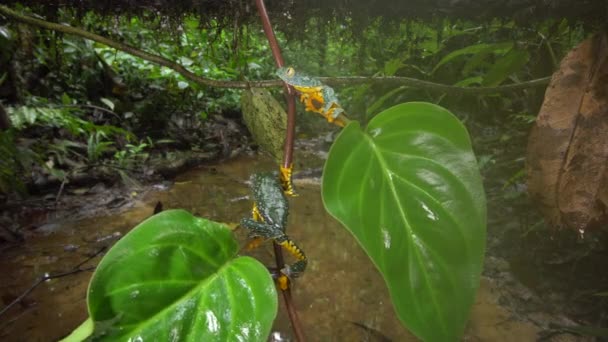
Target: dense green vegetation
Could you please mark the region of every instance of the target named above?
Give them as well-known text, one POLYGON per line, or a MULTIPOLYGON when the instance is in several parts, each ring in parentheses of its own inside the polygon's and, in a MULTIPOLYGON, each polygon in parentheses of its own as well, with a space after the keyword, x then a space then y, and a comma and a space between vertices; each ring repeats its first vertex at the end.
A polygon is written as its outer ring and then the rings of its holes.
MULTIPOLYGON (((581 24, 556 19, 523 26, 510 21, 494 20, 482 23, 456 20, 373 20, 363 29, 354 23, 314 17, 306 19, 298 34, 276 27, 287 64, 312 75, 328 76, 350 118, 369 125, 366 132, 353 123, 342 132, 328 159, 323 189, 326 208, 353 233, 384 276, 400 318, 419 336, 433 340, 458 338, 462 333, 483 265, 486 224, 485 198, 479 170, 485 178, 489 197, 514 206, 523 204, 523 143, 542 101, 543 87, 565 53, 588 34, 581 24), (395 271, 413 250, 417 255, 403 273, 419 272, 425 280, 425 291, 407 294, 410 279, 395 271), (347 208, 343 202, 357 188, 356 198, 369 201, 365 208, 384 203, 358 219, 356 207, 347 208), (433 193, 436 185, 417 178, 417 167, 423 170, 437 169, 444 192, 433 193), (404 227, 411 235, 406 253, 391 255, 389 235, 405 240, 404 227), (354 179, 367 179, 356 166, 370 160, 376 156, 379 164, 370 168, 372 182, 348 183, 354 179), (405 304, 416 303, 422 292, 435 309, 414 311, 405 304), (331 76, 372 76, 383 81, 357 82, 353 79, 336 79, 331 76), (393 105, 409 101, 424 101, 442 105, 457 115, 430 104, 393 105), (376 138, 380 131, 391 131, 401 139, 376 138), (401 213, 400 220, 384 212, 391 206, 401 213), (388 223, 388 228, 378 229, 372 239, 369 227, 388 223), (433 317, 441 317, 443 330, 436 330, 433 317), (463 207, 444 205, 448 196, 463 207), (463 294, 460 302, 448 299, 455 293, 463 294), (416 142, 430 137, 424 150, 416 142), (407 157, 413 163, 409 169, 401 166, 407 157), (433 225, 441 228, 436 231, 419 229, 433 225), (419 246, 426 237, 429 248, 419 246), (370 195, 379 185, 381 194, 370 195), (349 186, 330 188, 341 182, 349 186), (342 167, 353 160, 355 167, 342 167), (407 131, 408 144, 401 140, 407 131), (428 272, 438 266, 441 272, 428 272), (357 155, 361 150, 374 153, 357 155), (522 84, 519 88, 501 87, 522 84)), ((216 87, 197 83, 172 69, 83 38, 7 21, 0 22, 0 115, 6 113, 10 121, 0 133, 0 192, 4 198, 34 190, 63 188, 64 183, 99 178, 134 186, 141 180, 159 174, 155 166, 176 159, 176 150, 203 151, 215 157, 229 156, 241 140, 226 138, 227 127, 243 132, 240 108, 241 82, 275 79, 275 64, 259 25, 250 23, 231 26, 222 21, 189 16, 168 19, 148 13, 108 17, 90 13, 81 15, 62 9, 53 21, 69 24, 178 63, 197 76, 216 81, 233 81, 216 87)), ((94 316, 131 295, 121 290, 132 285, 131 270, 109 262, 114 256, 121 263, 126 254, 116 249, 135 250, 130 244, 156 249, 154 243, 170 249, 170 256, 183 247, 179 230, 176 240, 158 241, 155 231, 166 225, 162 217, 176 215, 176 211, 152 218, 150 228, 135 229, 106 256, 95 276, 109 272, 93 286, 97 294, 89 293, 89 312, 97 325, 105 319, 124 319, 114 314, 94 316), (107 287, 119 296, 105 303, 107 287), (115 272, 124 272, 123 283, 115 283, 115 272), (152 239, 147 242, 135 237, 138 233, 152 239)), ((195 273, 199 263, 186 258, 167 269, 184 271, 165 280, 169 283, 195 273)), ((148 267, 149 258, 133 255, 141 270, 163 273, 165 258, 157 258, 158 264, 148 267)), ((301 127, 310 135, 327 128, 305 116, 301 127)), ((187 282, 203 290, 213 270, 187 282)), ((148 317, 144 315, 120 323, 151 326, 148 317)), ((175 226, 197 236, 189 227, 196 219, 188 217, 175 226)), ((230 264, 237 251, 233 240, 226 239, 233 248, 220 263, 230 264)), ((167 306, 174 305, 175 292, 163 293, 167 306)), ((247 259, 264 274, 266 287, 273 288, 261 266, 247 259)), ((265 330, 269 330, 273 315, 265 312, 265 330)), ((231 235, 223 226, 212 224, 226 236, 231 235)), ((141 302, 126 312, 143 311, 141 302)), ((533 221, 523 234, 539 225, 533 221)), ((147 304, 160 294, 153 292, 147 304)), ((184 286, 179 293, 192 293, 184 286)))
MULTIPOLYGON (((173 147, 211 149, 215 146, 200 130, 203 122, 216 115, 234 116, 239 110, 240 90, 202 86, 188 81, 176 72, 103 45, 72 36, 5 21, 0 30, 2 79, 0 95, 13 123, 13 131, 3 133, 3 148, 15 152, 2 167, 2 192, 23 188, 15 184, 45 183, 40 179, 17 176, 10 165, 18 164, 22 175, 40 174, 63 180, 79 170, 105 167, 103 174, 134 174, 137 165, 148 158, 147 151, 158 151, 168 144, 173 147)), ((302 29, 304 34, 286 36, 277 28, 287 63, 314 75, 337 76, 404 76, 441 83, 470 87, 511 84, 550 75, 562 55, 585 36, 582 26, 564 21, 549 21, 529 27, 521 27, 512 22, 495 21, 482 24, 449 20, 388 22, 378 19, 361 32, 348 23, 310 18, 302 29)), ((58 22, 65 22, 176 61, 198 75, 217 80, 252 80, 273 79, 274 65, 265 39, 257 25, 244 25, 236 29, 214 21, 202 22, 193 17, 169 20, 150 14, 140 16, 102 17, 91 13, 78 17, 68 10, 59 11, 58 22)), ((339 87, 338 92, 344 106, 355 119, 367 120, 381 109, 408 100, 424 100, 444 105, 459 114, 473 130, 483 167, 487 169, 496 164, 496 157, 504 154, 494 148, 510 139, 521 138, 538 109, 543 92, 542 88, 479 96, 439 92, 431 88, 376 84, 339 87)), ((512 155, 510 170, 515 174, 521 165, 519 156, 512 155)))

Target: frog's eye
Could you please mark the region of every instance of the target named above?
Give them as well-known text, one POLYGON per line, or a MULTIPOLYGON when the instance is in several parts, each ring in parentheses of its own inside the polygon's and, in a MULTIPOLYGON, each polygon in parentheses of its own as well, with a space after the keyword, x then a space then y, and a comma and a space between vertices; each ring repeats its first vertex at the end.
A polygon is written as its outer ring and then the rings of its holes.
POLYGON ((295 74, 295 69, 292 67, 288 67, 286 71, 286 75, 290 77, 294 76, 295 74))

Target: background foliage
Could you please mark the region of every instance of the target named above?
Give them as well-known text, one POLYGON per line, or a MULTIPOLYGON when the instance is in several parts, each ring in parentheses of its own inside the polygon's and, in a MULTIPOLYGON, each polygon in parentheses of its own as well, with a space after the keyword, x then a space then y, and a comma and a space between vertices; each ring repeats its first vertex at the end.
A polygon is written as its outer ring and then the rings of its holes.
MULTIPOLYGON (((205 87, 189 82, 173 71, 90 41, 4 21, 1 27, 0 43, 2 47, 0 96, 13 121, 17 145, 26 147, 34 162, 21 163, 22 173, 35 176, 19 179, 28 183, 45 177, 62 180, 74 170, 104 165, 124 175, 129 174, 148 158, 148 151, 162 152, 166 147, 208 150, 223 143, 203 129, 211 117, 238 118, 240 90, 205 87), (23 144, 23 139, 42 137, 34 143, 23 144)), ((363 28, 355 16, 342 20, 322 16, 288 16, 288 20, 279 15, 277 32, 287 63, 312 75, 405 76, 439 83, 466 86, 490 86, 514 83, 550 75, 562 55, 586 35, 588 23, 549 19, 525 24, 495 19, 484 22, 435 18, 424 20, 382 18, 366 21, 363 28), (297 35, 289 26, 298 23, 297 35)), ((149 11, 134 15, 112 16, 61 8, 50 19, 86 29, 178 62, 198 75, 219 80, 257 80, 274 78, 274 65, 258 23, 231 25, 220 19, 203 19, 195 16, 163 17, 149 11)), ((437 93, 423 88, 399 87, 379 84, 341 87, 336 90, 349 115, 365 123, 374 114, 395 104, 412 100, 433 102, 449 108, 468 124, 484 172, 500 171, 502 178, 489 177, 503 186, 506 179, 519 179, 523 161, 522 145, 506 144, 523 138, 541 103, 543 89, 529 89, 510 94, 471 96, 437 93)), ((308 130, 326 129, 322 122, 304 116, 300 126, 308 130)), ((9 154, 7 159, 16 160, 17 154, 9 154)), ((3 172, 5 180, 16 177, 3 172)))
MULTIPOLYGON (((143 175, 135 171, 149 158, 149 152, 166 153, 166 148, 227 149, 209 119, 239 118, 240 90, 207 87, 188 82, 175 72, 110 48, 75 37, 5 21, 0 23, 1 69, 0 97, 14 124, 12 139, 2 139, 8 152, 1 174, 5 184, 20 184, 13 179, 30 184, 45 179, 64 180, 78 170, 103 167, 121 175, 143 175), (9 165, 19 165, 23 172, 9 173, 9 165), (9 146, 12 140, 26 155, 9 146)), ((361 22, 354 16, 343 21, 322 15, 308 16, 278 16, 277 32, 287 63, 312 75, 405 76, 438 83, 465 86, 488 86, 509 84, 550 75, 564 53, 588 34, 590 23, 551 19, 526 23, 493 19, 485 22, 435 18, 424 20, 382 18, 361 22), (297 35, 289 28, 298 23, 297 35)), ((257 80, 274 78, 274 65, 264 37, 257 22, 229 25, 223 20, 189 15, 164 17, 145 10, 135 15, 110 16, 60 7, 50 19, 86 29, 178 62, 198 75, 220 80, 257 80)), ((523 140, 542 101, 543 89, 533 88, 512 93, 477 96, 438 93, 424 88, 400 87, 378 84, 340 87, 336 89, 349 115, 365 123, 374 114, 397 103, 412 101, 429 101, 449 108, 466 123, 473 136, 473 145, 480 158, 480 167, 494 187, 505 187, 497 195, 516 200, 522 196, 523 152, 523 140)), ((309 132, 328 128, 321 122, 301 115, 300 126, 309 132)))
MULTIPOLYGON (((80 171, 103 170, 113 178, 143 177, 151 156, 158 155, 169 160, 175 149, 206 151, 215 149, 230 150, 220 126, 240 125, 239 90, 206 87, 191 83, 172 71, 96 43, 11 22, 0 15, 0 101, 11 117, 13 128, 0 134, 0 193, 33 191, 52 180, 58 182, 75 178, 80 171)), ((371 12, 364 1, 350 8, 341 0, 321 2, 268 2, 286 62, 312 75, 335 76, 406 76, 432 82, 470 87, 502 85, 550 76, 564 53, 601 26, 605 11, 598 9, 596 0, 575 3, 553 1, 551 9, 537 5, 546 1, 531 1, 514 11, 503 10, 510 2, 467 2, 469 7, 446 6, 452 13, 416 0, 406 7, 376 6, 385 11, 371 12), (466 15, 456 16, 453 11, 468 8, 466 15), (447 15, 419 15, 430 11, 447 15), (322 9, 334 5, 336 11, 322 9), (566 15, 555 15, 566 8, 566 15)), ((183 12, 184 2, 174 1, 157 13, 143 1, 125 13, 122 6, 103 7, 104 2, 83 2, 73 7, 44 6, 21 9, 44 15, 50 20, 83 28, 176 61, 199 75, 220 80, 258 80, 274 78, 274 65, 254 9, 247 1, 205 1, 206 8, 183 12), (196 16, 203 9, 206 15, 196 16)), ((490 211, 507 217, 517 211, 520 225, 488 224, 498 230, 495 237, 513 236, 517 239, 538 234, 542 221, 529 209, 524 182, 524 141, 541 104, 544 90, 537 88, 487 95, 464 95, 436 92, 429 89, 377 84, 336 87, 342 104, 349 115, 365 124, 374 114, 403 101, 429 101, 450 109, 468 128, 486 187, 490 211)), ((299 115, 299 127, 305 135, 328 129, 326 124, 314 116, 299 115)))

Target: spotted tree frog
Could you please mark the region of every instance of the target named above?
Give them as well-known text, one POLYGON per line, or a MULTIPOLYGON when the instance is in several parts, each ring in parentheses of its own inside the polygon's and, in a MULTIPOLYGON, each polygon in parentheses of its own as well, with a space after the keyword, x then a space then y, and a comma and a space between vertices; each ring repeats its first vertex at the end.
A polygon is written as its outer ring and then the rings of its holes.
MULTIPOLYGON (((272 239, 295 257, 297 261, 291 265, 288 265, 281 271, 284 276, 291 278, 299 276, 305 269, 307 265, 307 259, 304 253, 295 242, 288 237, 285 232, 289 209, 288 202, 276 173, 260 173, 251 175, 251 186, 253 194, 254 202, 252 213, 253 218, 245 218, 241 220, 241 225, 251 230, 251 235, 257 238, 268 239, 272 239)), ((278 278, 281 288, 286 289, 287 279, 278 278)))
MULTIPOLYGON (((278 77, 288 84, 296 89, 300 94, 300 100, 305 106, 306 111, 310 111, 318 113, 325 117, 330 123, 334 122, 341 114, 345 114, 343 109, 339 104, 336 94, 332 88, 324 84, 319 80, 296 71, 293 67, 283 67, 278 69, 276 73, 278 77)), ((342 121, 336 121, 338 125, 343 126, 342 121)))

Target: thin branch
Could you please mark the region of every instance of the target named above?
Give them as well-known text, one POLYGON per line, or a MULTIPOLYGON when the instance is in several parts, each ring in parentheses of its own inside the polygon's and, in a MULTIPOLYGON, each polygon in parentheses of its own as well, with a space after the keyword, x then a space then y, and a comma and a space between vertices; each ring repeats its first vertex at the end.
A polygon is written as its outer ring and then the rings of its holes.
MULTIPOLYGON (((189 80, 202 85, 220 88, 230 88, 245 89, 254 87, 263 88, 285 86, 281 80, 242 81, 215 80, 198 76, 181 65, 158 55, 152 54, 126 44, 120 43, 96 34, 70 26, 46 21, 29 16, 21 14, 3 5, 0 5, 0 13, 15 20, 31 25, 43 28, 77 36, 103 44, 173 70, 189 80)), ((371 84, 389 84, 409 86, 435 92, 447 93, 457 95, 483 95, 515 91, 535 87, 545 86, 550 82, 550 77, 546 77, 510 85, 491 87, 461 87, 442 84, 406 77, 370 77, 355 76, 351 77, 319 77, 318 79, 331 86, 340 85, 371 84)))
MULTIPOLYGON (((286 135, 284 145, 283 168, 291 168, 293 163, 293 150, 295 134, 296 113, 295 106, 295 90, 286 83, 283 83, 285 96, 288 106, 288 111, 286 135)), ((271 25, 263 0, 255 0, 256 6, 267 38, 277 67, 282 67, 284 64, 279 45, 271 25)), ((304 333, 291 295, 291 291, 288 283, 287 289, 283 289, 282 292, 285 304, 291 324, 293 330, 297 341, 301 342, 305 341, 304 333)), ((284 269, 285 264, 281 246, 275 241, 273 244, 276 263, 278 270, 284 269)))
MULTIPOLYGON (((0 5, 0 13, 21 22, 43 28, 77 36, 100 43, 125 52, 143 59, 172 69, 192 81, 201 84, 215 87, 232 88, 247 88, 251 86, 260 87, 267 86, 265 82, 238 82, 214 80, 198 76, 191 72, 181 65, 163 57, 149 53, 126 44, 121 43, 87 31, 67 25, 50 22, 21 14, 3 5, 0 5)), ((277 85, 280 82, 276 81, 277 85)))
POLYGON ((44 275, 34 282, 30 287, 14 300, 6 306, 0 311, 0 316, 7 312, 13 306, 20 302, 38 286, 44 282, 48 280, 59 278, 78 273, 87 271, 92 270, 96 268, 96 266, 93 266, 85 268, 81 268, 82 265, 91 260, 103 252, 107 247, 102 247, 94 254, 90 256, 72 268, 72 270, 55 274, 44 275))
POLYGON ((318 77, 318 79, 325 83, 333 86, 338 85, 373 84, 380 84, 403 85, 435 92, 447 93, 453 95, 485 95, 516 91, 531 88, 539 87, 548 85, 551 79, 551 76, 513 84, 491 87, 464 87, 448 85, 406 77, 369 77, 353 76, 351 77, 318 77))
MULTIPOLYGON (((284 145, 284 149, 283 168, 291 168, 293 160, 293 147, 294 143, 296 119, 295 102, 295 90, 285 82, 282 82, 284 89, 284 93, 288 106, 286 135, 284 145)), ((265 5, 263 0, 256 0, 256 4, 265 34, 268 40, 277 69, 283 67, 285 63, 284 62, 279 45, 271 25, 269 17, 266 10, 265 5)))

